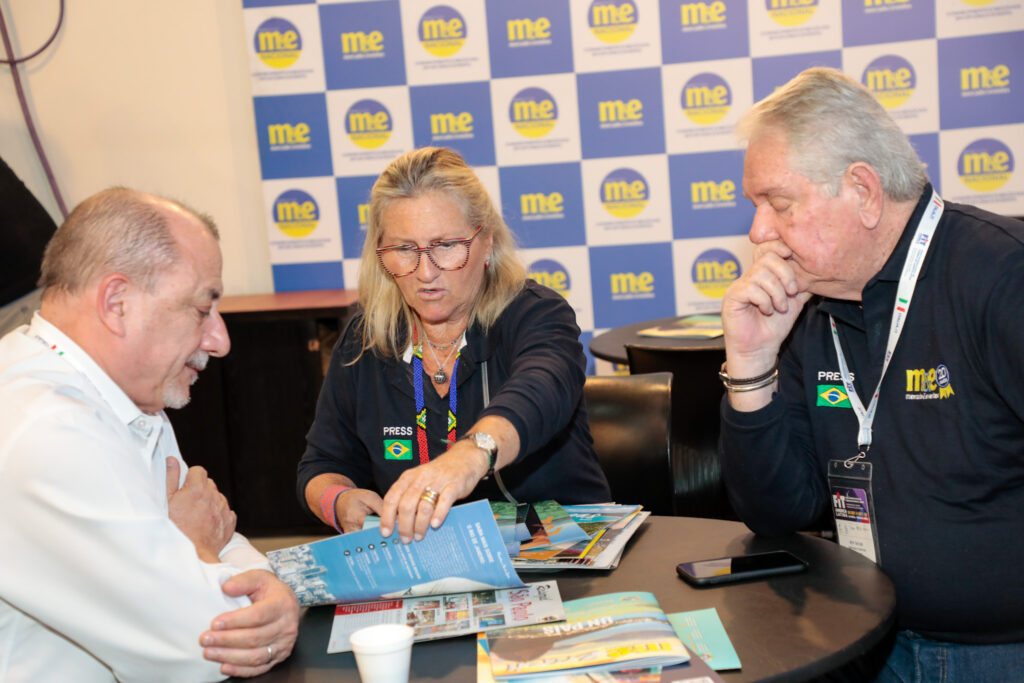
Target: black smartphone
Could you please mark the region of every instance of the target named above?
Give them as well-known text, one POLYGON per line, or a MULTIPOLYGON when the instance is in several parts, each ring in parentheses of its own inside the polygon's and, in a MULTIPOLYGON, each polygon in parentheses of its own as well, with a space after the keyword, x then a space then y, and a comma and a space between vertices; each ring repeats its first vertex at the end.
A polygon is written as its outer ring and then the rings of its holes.
POLYGON ((697 587, 728 583, 775 575, 800 572, 806 570, 807 563, 789 552, 780 550, 754 554, 680 563, 676 568, 678 575, 687 582, 697 587))

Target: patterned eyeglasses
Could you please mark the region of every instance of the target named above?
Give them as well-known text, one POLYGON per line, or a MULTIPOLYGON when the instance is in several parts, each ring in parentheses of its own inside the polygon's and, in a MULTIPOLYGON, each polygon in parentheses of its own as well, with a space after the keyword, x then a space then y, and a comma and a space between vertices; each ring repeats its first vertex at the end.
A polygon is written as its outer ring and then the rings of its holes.
POLYGON ((377 248, 376 253, 383 268, 394 277, 403 277, 415 272, 419 267, 421 255, 425 252, 432 264, 439 269, 445 271, 453 271, 463 269, 468 262, 471 244, 483 228, 479 225, 471 236, 463 239, 439 240, 432 242, 425 247, 419 247, 407 244, 391 245, 377 248))

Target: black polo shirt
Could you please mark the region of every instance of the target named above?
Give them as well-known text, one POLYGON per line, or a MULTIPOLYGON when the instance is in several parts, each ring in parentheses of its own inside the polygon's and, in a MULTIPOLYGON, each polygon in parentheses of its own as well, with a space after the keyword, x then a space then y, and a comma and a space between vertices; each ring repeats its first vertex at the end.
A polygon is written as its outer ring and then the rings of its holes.
MULTIPOLYGON (((594 451, 582 396, 586 365, 574 312, 562 296, 529 280, 486 334, 478 325, 469 329, 457 364, 457 433, 459 437, 484 415, 499 415, 514 424, 522 443, 518 458, 499 472, 505 485, 518 500, 529 502, 551 499, 567 504, 610 501, 609 488, 594 451), (483 409, 482 361, 487 361, 490 403, 483 409)), ((383 495, 404 471, 418 465, 412 364, 397 359, 383 359, 368 351, 353 365, 346 364, 359 355, 362 315, 353 318, 335 347, 298 472, 298 497, 305 506, 305 487, 314 476, 329 472, 343 473, 360 487, 374 489, 383 495), (402 441, 386 453, 386 441, 402 441)), ((449 399, 438 395, 429 378, 423 377, 424 399, 427 412, 426 428, 431 460, 445 452, 449 399)), ((481 482, 468 499, 503 498, 493 479, 481 482)))
MULTIPOLYGON (((1024 534, 1024 224, 968 206, 947 203, 918 281, 904 329, 881 387, 870 452, 881 565, 897 586, 899 625, 938 639, 963 642, 1004 642, 1024 640, 1024 545, 1018 541, 1024 534)), ((768 534, 789 533, 831 512, 826 476, 828 460, 856 455, 858 422, 844 395, 828 315, 833 314, 858 395, 866 407, 880 376, 899 276, 917 223, 932 194, 927 188, 890 259, 863 290, 863 303, 817 299, 808 303, 780 356, 780 384, 771 404, 753 413, 739 413, 723 402, 722 458, 727 484, 737 512, 753 530, 768 534)))

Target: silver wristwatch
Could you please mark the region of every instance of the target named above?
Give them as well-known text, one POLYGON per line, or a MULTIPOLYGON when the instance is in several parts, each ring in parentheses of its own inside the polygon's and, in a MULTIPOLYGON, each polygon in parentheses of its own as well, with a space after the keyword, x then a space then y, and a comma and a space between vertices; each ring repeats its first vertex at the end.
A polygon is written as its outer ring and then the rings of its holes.
POLYGON ((488 458, 488 469, 483 479, 488 479, 494 474, 498 448, 497 444, 492 436, 483 432, 475 432, 465 436, 464 438, 471 440, 477 447, 484 451, 488 458))

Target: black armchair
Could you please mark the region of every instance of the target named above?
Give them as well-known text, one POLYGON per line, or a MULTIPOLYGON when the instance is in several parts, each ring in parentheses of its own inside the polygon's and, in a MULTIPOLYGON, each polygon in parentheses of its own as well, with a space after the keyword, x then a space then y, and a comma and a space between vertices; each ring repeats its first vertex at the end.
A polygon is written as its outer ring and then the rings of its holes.
POLYGON ((724 350, 715 348, 669 349, 636 345, 625 345, 631 374, 671 371, 672 416, 671 420, 674 504, 676 515, 728 519, 738 519, 727 497, 718 458, 718 442, 720 427, 719 407, 724 390, 717 375, 724 358, 724 350))
POLYGON ((674 515, 674 500, 671 443, 671 373, 661 372, 651 374, 620 376, 588 376, 584 388, 584 396, 592 435, 601 466, 608 479, 615 502, 626 504, 639 503, 656 515, 674 515))

